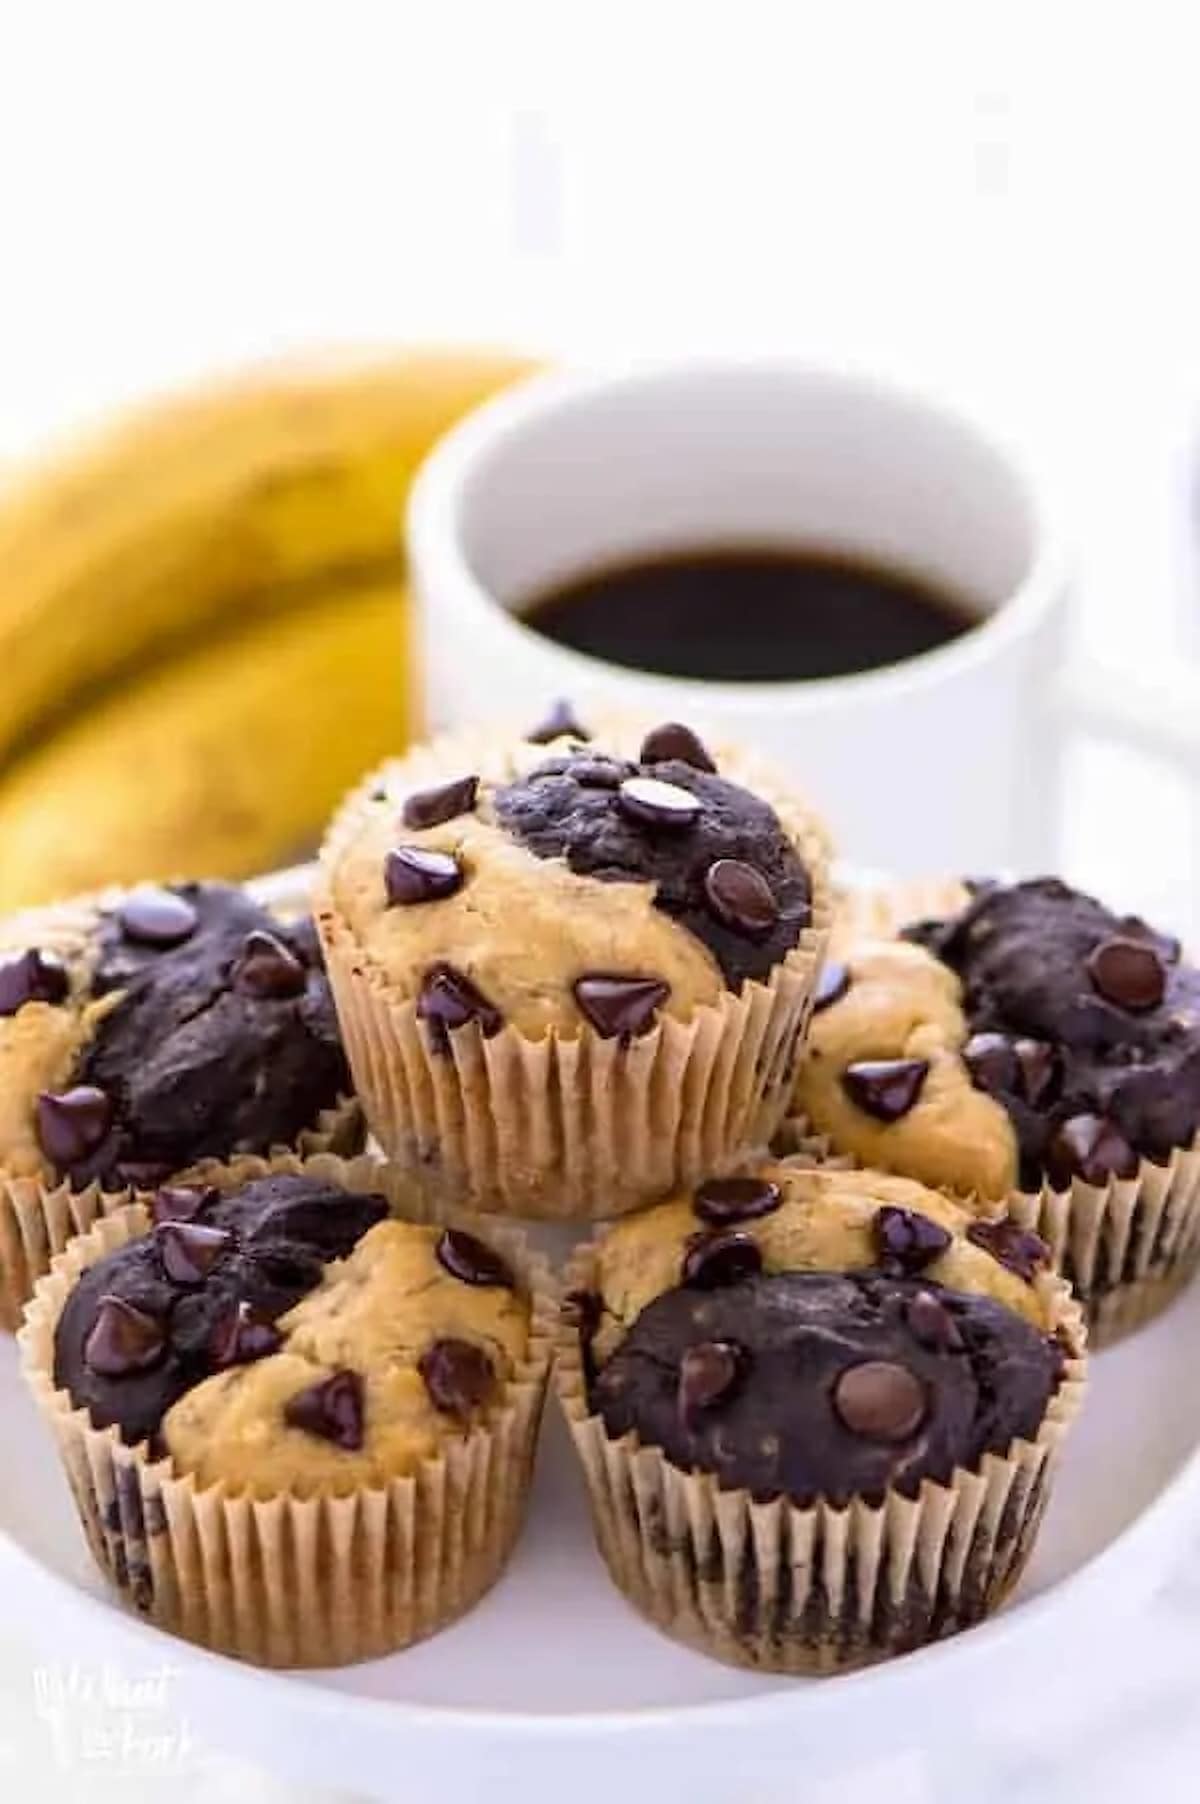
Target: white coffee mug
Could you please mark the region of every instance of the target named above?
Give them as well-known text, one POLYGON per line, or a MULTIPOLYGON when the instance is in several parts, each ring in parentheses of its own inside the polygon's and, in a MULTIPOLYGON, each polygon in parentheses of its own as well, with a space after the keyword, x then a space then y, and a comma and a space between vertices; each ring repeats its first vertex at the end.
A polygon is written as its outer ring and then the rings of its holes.
MULTIPOLYGON (((1067 567, 1036 484, 1018 456, 983 425, 942 403, 870 377, 782 362, 744 361, 537 376, 505 392, 462 422, 436 447, 412 489, 408 518, 410 562, 418 604, 424 712, 432 730, 495 717, 539 719, 553 698, 569 697, 584 720, 589 706, 615 704, 739 739, 775 757, 827 815, 847 856, 898 872, 1048 867, 1054 865, 1063 632, 1068 601, 1067 567), (640 673, 572 651, 522 623, 520 608, 564 579, 645 553, 741 544, 813 547, 860 554, 927 579, 961 599, 978 618, 966 633, 936 649, 863 674, 781 683, 713 682, 640 673)), ((1123 724, 1145 738, 1145 718, 1123 724)))

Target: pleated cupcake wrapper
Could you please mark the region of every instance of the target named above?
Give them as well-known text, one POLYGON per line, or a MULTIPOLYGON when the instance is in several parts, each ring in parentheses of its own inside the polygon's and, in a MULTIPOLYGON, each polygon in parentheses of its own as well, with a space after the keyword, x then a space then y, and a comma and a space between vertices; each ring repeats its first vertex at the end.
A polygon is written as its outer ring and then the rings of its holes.
MULTIPOLYGON (((986 1454, 976 1470, 956 1469, 948 1485, 925 1481, 915 1499, 892 1490, 876 1503, 859 1498, 840 1508, 819 1500, 806 1508, 781 1498, 762 1504, 744 1490, 723 1490, 711 1474, 685 1472, 632 1434, 613 1440, 589 1406, 578 1331, 561 1323, 555 1349, 555 1384, 585 1477, 598 1546, 615 1585, 644 1616, 669 1636, 734 1665, 787 1674, 829 1674, 917 1648, 977 1623, 1000 1606, 1024 1572, 1050 1492, 1062 1445, 1083 1402, 1086 1385, 1086 1326, 1064 1282, 1047 1274, 1037 1280, 1052 1322, 1070 1350, 1063 1377, 1035 1441, 1016 1440, 1004 1455, 986 1454)), ((595 1245, 579 1250, 566 1275, 566 1291, 594 1289, 595 1245)))
MULTIPOLYGON (((130 1203, 136 1193, 129 1187, 110 1192, 95 1181, 76 1193, 67 1182, 50 1185, 36 1178, 7 1176, 0 1168, 0 1328, 15 1331, 36 1282, 73 1237, 90 1229, 95 1222, 130 1203)), ((299 1134, 295 1151, 303 1157, 325 1152, 351 1156, 362 1147, 364 1136, 362 1113, 356 1100, 346 1097, 320 1115, 314 1127, 299 1134)), ((171 1179, 179 1183, 219 1183, 242 1157, 234 1154, 229 1160, 203 1159, 171 1179)), ((290 1148, 273 1148, 271 1156, 285 1156, 290 1148)))
MULTIPOLYGON (((406 1476, 343 1496, 280 1494, 263 1499, 232 1493, 223 1483, 202 1487, 168 1458, 122 1444, 115 1428, 98 1429, 54 1382, 54 1336, 67 1296, 84 1268, 149 1229, 149 1209, 139 1200, 102 1219, 57 1258, 28 1306, 20 1340, 23 1374, 55 1438, 89 1544, 101 1568, 125 1600, 157 1625, 216 1651, 277 1667, 333 1666, 384 1655, 427 1636, 465 1612, 499 1577, 519 1533, 531 1472, 555 1325, 555 1292, 545 1260, 530 1254, 519 1231, 504 1223, 487 1228, 488 1239, 511 1261, 533 1301, 529 1352, 487 1421, 406 1476)), ((325 1153, 312 1158, 238 1159, 221 1176, 224 1189, 276 1171, 305 1173, 355 1189, 384 1193, 404 1219, 433 1219, 414 1189, 369 1156, 346 1162, 325 1153)))
MULTIPOLYGON (((1112 1344, 1162 1313, 1200 1268, 1200 1135, 1187 1147, 1175 1149, 1165 1165, 1142 1158, 1134 1176, 1097 1186, 1076 1177, 1068 1188, 1056 1189, 1048 1181, 1036 1192, 1013 1190, 1002 1204, 988 1205, 989 1211, 1002 1209, 1047 1242, 1055 1266, 1071 1283, 1084 1308, 1094 1350, 1112 1344)), ((956 881, 927 880, 842 897, 834 933, 835 944, 848 947, 861 936, 891 937, 913 920, 944 917, 963 908, 968 892, 956 881)), ((774 1142, 779 1150, 816 1162, 859 1163, 799 1115, 784 1122, 774 1142)), ((885 1158, 872 1160, 879 1169, 889 1169, 885 1158)))
MULTIPOLYGON (((374 966, 334 904, 327 876, 318 877, 314 906, 350 1066, 371 1130, 391 1160, 404 1168, 422 1170, 443 1195, 473 1209, 547 1219, 613 1218, 705 1176, 732 1170, 752 1151, 764 1149, 784 1118, 833 915, 824 829, 786 798, 724 756, 721 769, 769 796, 809 872, 813 895, 811 924, 765 984, 751 981, 679 1021, 664 1013, 651 1031, 624 1045, 583 1025, 569 1038, 552 1031, 534 1040, 508 1025, 488 1039, 474 1021, 450 1033, 448 1052, 435 1051, 412 1000, 397 993, 374 966)), ((378 772, 352 796, 336 819, 322 858, 327 868, 354 837, 378 772)), ((422 782, 463 769, 463 753, 448 749, 420 765, 422 782)))

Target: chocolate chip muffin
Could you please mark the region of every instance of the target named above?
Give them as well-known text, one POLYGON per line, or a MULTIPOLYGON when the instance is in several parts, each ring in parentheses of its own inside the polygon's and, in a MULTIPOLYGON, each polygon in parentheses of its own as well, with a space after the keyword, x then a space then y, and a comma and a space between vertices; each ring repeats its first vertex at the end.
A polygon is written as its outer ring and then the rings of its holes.
POLYGON ((0 1263, 10 1317, 63 1237, 63 1228, 87 1226, 108 1197, 244 1153, 291 1147, 353 1149, 361 1131, 317 936, 311 919, 280 920, 240 888, 218 883, 146 887, 96 901, 17 916, 0 929, 0 1263), (61 1185, 77 1198, 55 1195, 61 1185))
POLYGON ((664 1630, 735 1662, 781 1671, 823 1671, 906 1650, 975 1622, 1002 1602, 1028 1560, 1061 1440, 1083 1397, 1085 1332, 1081 1314, 1036 1236, 1004 1217, 982 1218, 915 1182, 869 1171, 816 1169, 780 1162, 702 1184, 692 1193, 617 1225, 573 1262, 558 1349, 559 1391, 588 1480, 600 1546, 617 1586, 664 1630))
POLYGON ((521 741, 505 744, 485 735, 443 741, 384 768, 349 801, 330 829, 315 907, 352 1067, 372 1128, 392 1159, 475 1207, 543 1216, 581 1217, 630 1210, 705 1169, 727 1166, 768 1138, 782 1117, 830 917, 825 840, 803 805, 738 753, 706 745, 684 724, 583 723, 561 712, 521 741))
POLYGON ((1192 1152, 1200 1124, 1200 970, 1182 958, 1179 941, 1052 878, 1010 884, 978 883, 949 891, 937 916, 915 922, 895 897, 894 941, 849 938, 825 969, 812 1030, 796 1086, 796 1111, 834 1152, 988 1199, 1022 1193, 1013 1210, 1045 1234, 1106 1338, 1161 1307, 1190 1273, 1200 1252, 1200 1163, 1192 1152))
POLYGON ((467 1226, 401 1219, 393 1212, 413 1199, 394 1174, 366 1159, 347 1165, 326 1155, 310 1161, 245 1161, 218 1186, 170 1186, 100 1222, 63 1254, 31 1303, 22 1339, 25 1370, 41 1407, 54 1423, 90 1540, 109 1576, 139 1609, 191 1638, 266 1663, 317 1664, 363 1657, 402 1646, 458 1615, 498 1576, 519 1526, 548 1357, 551 1304, 545 1270, 511 1233, 484 1240, 467 1226), (435 1544, 456 1550, 433 1570, 423 1552, 435 1544))

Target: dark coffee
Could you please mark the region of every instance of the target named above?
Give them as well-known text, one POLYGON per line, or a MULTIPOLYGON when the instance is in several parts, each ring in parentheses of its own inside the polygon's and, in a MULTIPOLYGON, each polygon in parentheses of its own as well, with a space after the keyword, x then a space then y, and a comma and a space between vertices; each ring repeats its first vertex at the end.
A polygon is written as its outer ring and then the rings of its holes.
POLYGON ((778 682, 846 675, 892 664, 952 641, 976 622, 963 601, 907 573, 864 560, 814 551, 730 546, 672 554, 596 569, 533 599, 521 612, 524 622, 555 641, 599 659, 648 672, 707 680, 778 682))

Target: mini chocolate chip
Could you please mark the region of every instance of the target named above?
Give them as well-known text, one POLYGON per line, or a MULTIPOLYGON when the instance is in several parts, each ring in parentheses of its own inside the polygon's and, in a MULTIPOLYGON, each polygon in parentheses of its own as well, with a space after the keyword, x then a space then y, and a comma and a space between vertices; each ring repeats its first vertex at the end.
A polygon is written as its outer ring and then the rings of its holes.
POLYGON ((1018 1062, 1014 1046, 1007 1036, 998 1032, 987 1031, 972 1034, 963 1047, 961 1055, 975 1087, 992 1094, 1000 1092, 1015 1092, 1018 1074, 1018 1062))
POLYGON ((1130 938, 1114 937, 1099 944, 1090 955, 1087 966, 1093 985, 1106 1000, 1130 1012, 1140 1012, 1157 1008, 1165 995, 1166 971, 1162 958, 1154 947, 1130 938))
POLYGON ((588 1022, 602 1038, 621 1038, 626 1041, 647 1031, 654 1025, 657 1012, 670 996, 670 986, 663 980, 602 973, 592 973, 579 977, 572 986, 576 1002, 588 1022))
POLYGON ((569 766, 569 774, 581 787, 616 790, 627 776, 634 774, 634 767, 623 761, 598 754, 574 759, 569 766))
POLYGON ((673 760, 683 762, 703 772, 715 775, 717 766, 699 737, 685 723, 669 722, 650 730, 642 744, 638 760, 643 764, 654 764, 673 760))
POLYGON ((293 1395, 284 1406, 283 1416, 286 1424, 328 1441, 347 1452, 360 1451, 364 1442, 364 1393, 362 1380, 358 1372, 340 1368, 329 1377, 293 1395))
POLYGON ((742 1350, 730 1341, 708 1341, 691 1346, 684 1351, 680 1365, 677 1399, 680 1420, 686 1429, 702 1412, 710 1409, 730 1392, 739 1377, 742 1364, 742 1350))
POLYGON ((491 1037, 501 1029, 503 1022, 502 1014, 465 975, 449 963, 440 962, 427 969, 417 1000, 416 1015, 428 1024, 433 1047, 442 1053, 449 1050, 449 1033, 475 1019, 485 1037, 491 1037))
POLYGON ((155 1228, 155 1240, 165 1272, 174 1283, 187 1286, 202 1283, 221 1256, 233 1242, 234 1237, 230 1231, 189 1221, 166 1220, 155 1228))
POLYGON ((152 1200, 151 1210, 154 1222, 158 1224, 169 1222, 191 1222, 216 1203, 219 1197, 218 1188, 211 1186, 163 1186, 157 1190, 152 1200))
POLYGON ((43 1091, 38 1095, 36 1107, 38 1140, 43 1151, 58 1168, 64 1169, 84 1159, 101 1145, 110 1129, 113 1112, 111 1101, 103 1091, 91 1085, 79 1085, 62 1092, 43 1091))
POLYGON ((710 912, 729 929, 750 939, 757 940, 766 937, 779 921, 779 909, 772 891, 765 878, 750 864, 734 859, 719 859, 710 866, 704 875, 704 893, 710 912))
POLYGON ((706 1179, 694 1192, 693 1207, 696 1215, 710 1226, 723 1227, 768 1215, 778 1209, 782 1201, 781 1189, 769 1179, 747 1176, 706 1179))
POLYGON ((541 745, 548 744, 561 737, 569 736, 582 741, 590 741, 591 735, 579 721, 569 700, 564 698, 556 701, 545 718, 536 728, 525 735, 526 742, 541 745))
POLYGON ((241 955, 234 969, 234 984, 239 991, 260 1000, 293 998, 303 993, 307 984, 306 966, 284 942, 271 933, 254 929, 246 936, 241 955))
POLYGON ((473 811, 476 804, 479 779, 475 774, 407 796, 402 809, 402 822, 408 829, 425 830, 473 811))
POLYGON ((924 1421, 927 1408, 926 1392, 921 1382, 907 1367, 890 1361, 872 1360, 848 1368, 842 1372, 833 1390, 833 1408, 851 1434, 886 1443, 899 1443, 911 1437, 924 1421))
POLYGON ((686 829, 695 825, 702 812, 702 802, 689 791, 679 786, 651 777, 634 776, 623 780, 617 792, 618 805, 627 818, 640 825, 672 831, 686 829))
POLYGON ((243 1300, 215 1323, 209 1341, 209 1356, 217 1369, 251 1362, 276 1352, 283 1343, 282 1334, 271 1320, 251 1308, 250 1304, 243 1300))
POLYGON ((160 948, 169 948, 181 944, 193 934, 198 926, 199 916, 194 906, 183 897, 168 889, 155 886, 145 886, 134 891, 123 900, 116 913, 124 936, 131 941, 160 948))
POLYGON ((495 1385, 495 1371, 485 1350, 470 1342, 450 1337, 435 1341, 419 1359, 418 1368, 434 1407, 444 1413, 466 1418, 487 1400, 495 1385))
POLYGON ((1058 1128, 1050 1144, 1047 1155, 1047 1165, 1053 1181, 1065 1187, 1076 1174, 1092 1185, 1103 1185, 1113 1178, 1131 1178, 1136 1175, 1139 1164, 1138 1155, 1115 1125, 1103 1117, 1092 1113, 1082 1113, 1066 1120, 1058 1128))
POLYGON ((917 1102, 929 1070, 928 1060, 920 1059, 887 1059, 855 1062, 846 1067, 842 1075, 842 1084, 851 1101, 866 1113, 883 1122, 890 1123, 902 1118, 917 1102))
POLYGON ((393 906, 420 904, 447 898, 459 890, 464 883, 464 874, 456 857, 450 853, 413 846, 403 846, 389 851, 386 858, 384 876, 388 905, 393 906))
POLYGON ((1030 1106, 1036 1108, 1049 1097, 1058 1077, 1058 1059, 1054 1048, 1046 1042, 1024 1037, 1016 1040, 1013 1047, 1020 1074, 1020 1090, 1030 1106))
POLYGON ((163 1323, 115 1295, 107 1294, 101 1298, 94 1322, 84 1346, 84 1359, 87 1366, 101 1376, 117 1378, 150 1368, 162 1357, 166 1347, 166 1337, 163 1323))
POLYGON ((906 1307, 906 1321, 910 1331, 919 1344, 931 1351, 960 1351, 965 1344, 960 1329, 948 1309, 929 1291, 920 1291, 910 1299, 906 1307))
POLYGON ((463 1283, 474 1286, 515 1288, 515 1280, 511 1269, 502 1256, 482 1240, 461 1229, 446 1228, 435 1247, 437 1260, 449 1274, 463 1283))
POLYGON ((757 1275, 762 1269, 762 1256, 760 1248, 752 1236, 737 1230, 726 1230, 713 1233, 703 1232, 690 1236, 687 1241, 682 1265, 681 1280, 683 1284, 702 1289, 723 1288, 757 1275))
POLYGON ((0 961, 0 1017, 12 1016, 27 1003, 36 1001, 56 1005, 64 1001, 69 994, 70 982, 66 966, 56 954, 34 948, 0 961))
POLYGON ((968 1226, 967 1239, 989 1253, 1016 1276, 1027 1282, 1032 1282, 1037 1270, 1049 1263, 1049 1249, 1039 1236, 1008 1219, 995 1221, 975 1221, 968 1226))
POLYGON ((838 961, 829 961, 823 966, 815 989, 813 1007, 815 1012, 819 1012, 831 1006, 841 999, 849 990, 851 978, 848 966, 838 961))
POLYGON ((898 1206, 884 1205, 877 1210, 873 1220, 873 1231, 881 1267, 897 1275, 912 1276, 920 1272, 947 1250, 953 1240, 950 1232, 930 1217, 898 1206))

